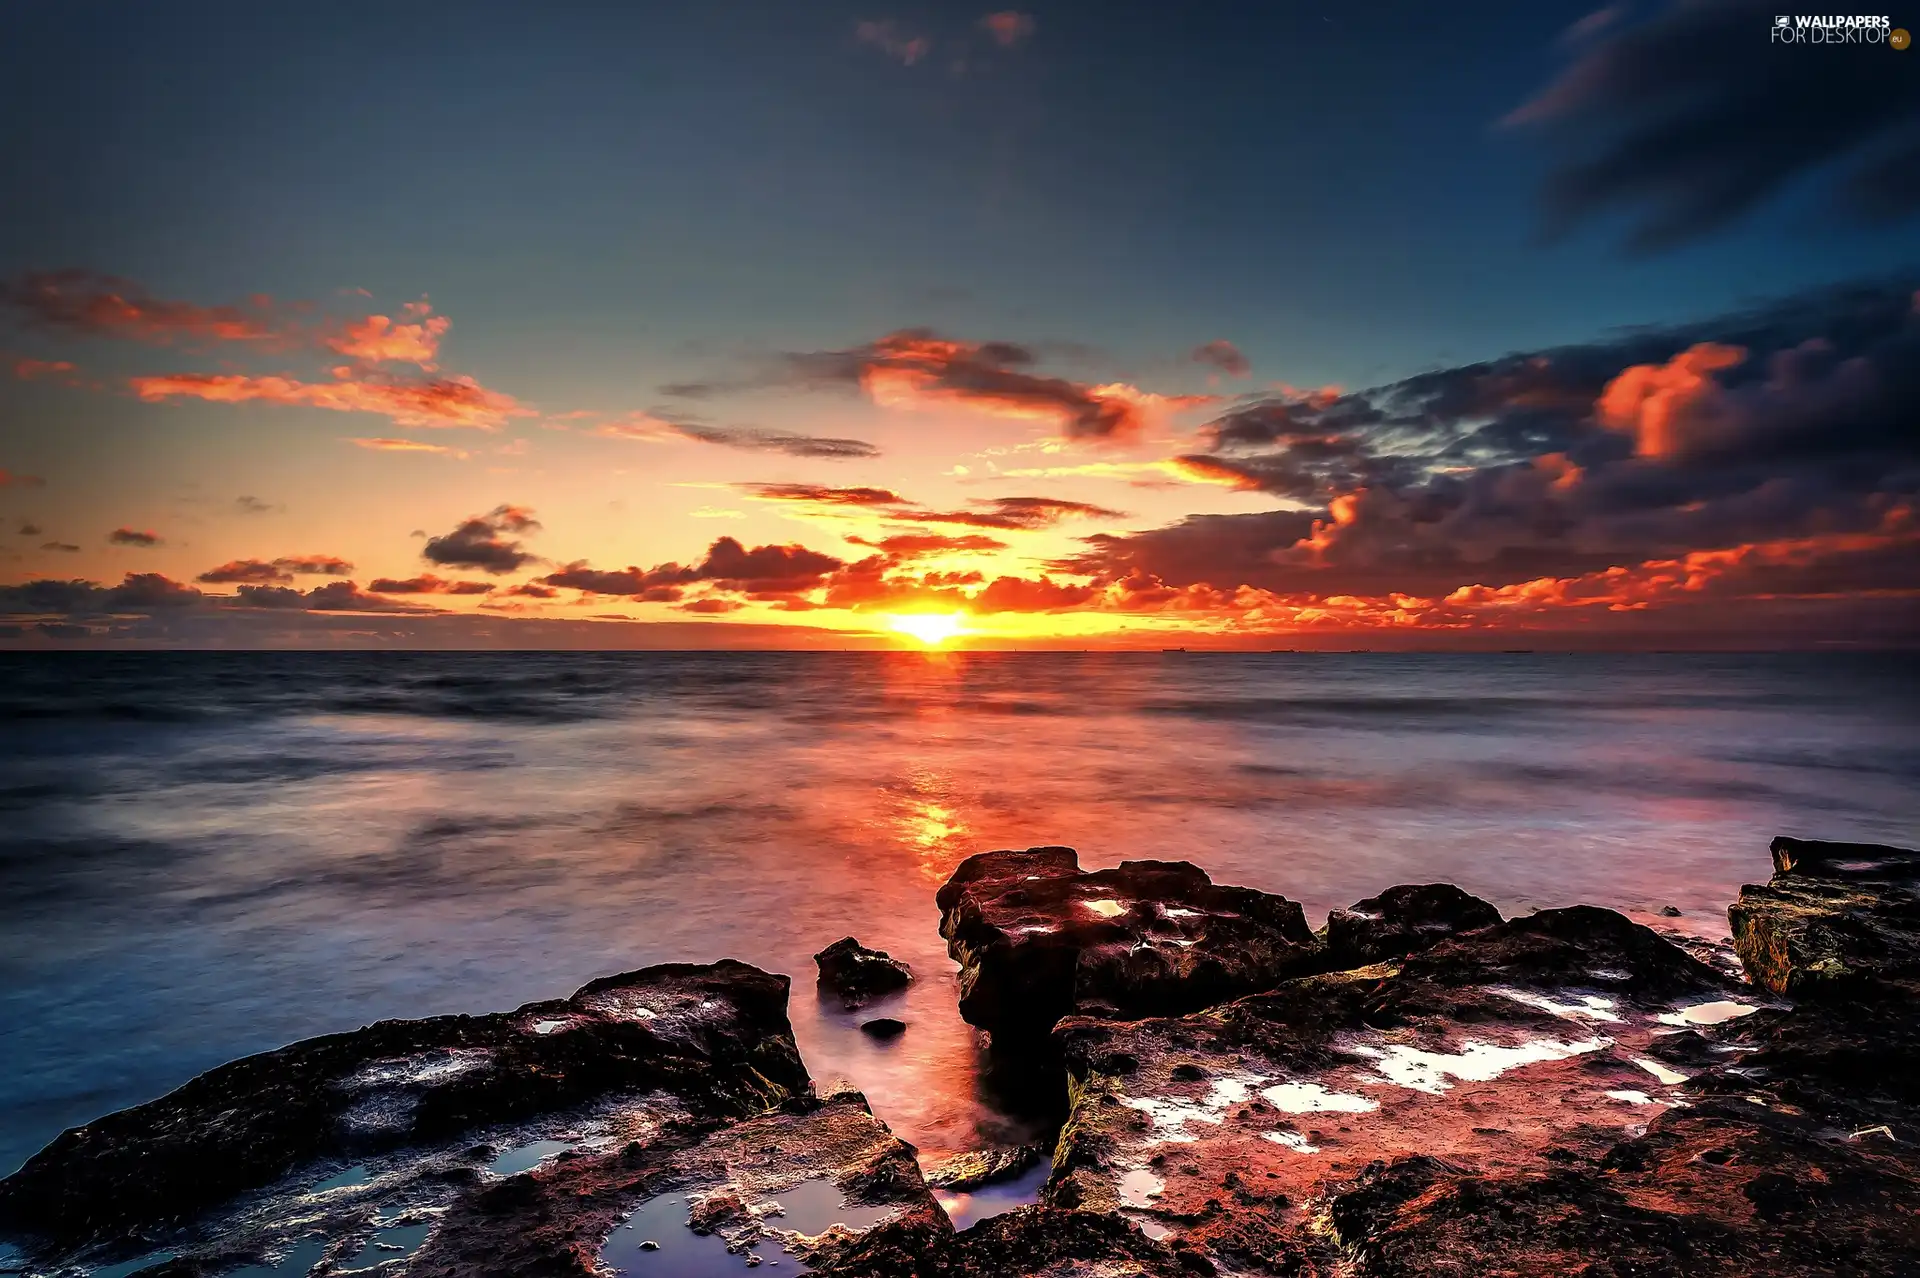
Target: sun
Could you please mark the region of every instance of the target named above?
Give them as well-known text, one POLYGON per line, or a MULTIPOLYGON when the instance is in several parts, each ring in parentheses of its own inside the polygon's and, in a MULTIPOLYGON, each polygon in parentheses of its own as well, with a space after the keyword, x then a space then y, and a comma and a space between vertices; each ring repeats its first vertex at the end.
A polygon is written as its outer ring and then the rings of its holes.
POLYGON ((964 613, 947 614, 896 614, 888 618, 891 629, 899 633, 910 636, 929 646, 936 646, 963 633, 964 613))

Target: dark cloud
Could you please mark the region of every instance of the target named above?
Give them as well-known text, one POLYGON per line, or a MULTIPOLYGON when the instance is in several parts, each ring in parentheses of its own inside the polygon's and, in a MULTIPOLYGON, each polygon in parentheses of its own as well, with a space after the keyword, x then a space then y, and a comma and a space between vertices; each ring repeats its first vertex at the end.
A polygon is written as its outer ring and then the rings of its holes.
POLYGON ((1192 361, 1208 365, 1235 377, 1246 377, 1251 371, 1250 362, 1234 344, 1224 339, 1216 339, 1195 348, 1189 356, 1192 361))
POLYGON ((163 544, 163 539, 153 532, 138 530, 126 527, 119 527, 108 534, 107 540, 112 544, 148 548, 156 547, 163 544))
POLYGON ((1560 230, 1603 214, 1623 212, 1636 218, 1628 243, 1641 250, 1665 248, 1721 228, 1807 179, 1838 178, 1841 202, 1854 213, 1888 219, 1920 211, 1920 84, 1907 55, 1896 54, 1883 43, 1836 44, 1776 43, 1771 35, 1774 10, 1740 0, 1690 0, 1636 25, 1612 27, 1591 41, 1579 41, 1577 59, 1553 85, 1509 116, 1509 123, 1540 126, 1564 160, 1547 181, 1546 206, 1549 229, 1560 230))
POLYGON ((739 491, 761 500, 793 502, 837 506, 889 506, 914 504, 889 489, 870 487, 835 487, 798 483, 737 483, 732 486, 739 491))
POLYGON ((26 520, 20 520, 17 526, 17 534, 23 536, 41 536, 44 530, 38 525, 26 520))
POLYGON ((523 543, 508 535, 533 531, 541 528, 528 509, 502 504, 487 515, 470 517, 450 532, 427 540, 421 555, 428 561, 442 566, 472 568, 498 575, 514 571, 537 558, 524 550, 523 543))
POLYGON ((1180 459, 1196 475, 1270 492, 1296 507, 1249 515, 1196 516, 1143 534, 1098 536, 1059 566, 1112 582, 1138 572, 1171 588, 1247 586, 1282 593, 1445 595, 1464 584, 1496 587, 1684 559, 1697 552, 1793 544, 1803 559, 1868 549, 1898 558, 1915 554, 1904 530, 1920 494, 1920 327, 1911 280, 1819 292, 1703 323, 1442 370, 1355 394, 1281 397, 1224 415, 1204 433, 1217 450, 1180 459))
POLYGON ((888 513, 891 519, 1007 530, 1035 530, 1054 526, 1070 518, 1125 518, 1123 512, 1088 503, 1043 497, 1017 496, 990 499, 976 503, 983 509, 960 511, 897 511, 888 513))
POLYGON ((709 583, 713 588, 744 593, 792 593, 817 587, 826 575, 843 566, 841 560, 796 544, 759 546, 749 549, 732 537, 716 538, 699 564, 688 566, 669 562, 644 571, 637 567, 609 570, 594 569, 584 561, 577 561, 539 579, 543 585, 577 589, 597 594, 624 595, 644 602, 677 599, 678 588, 697 583, 709 583))
POLYGON ((265 502, 251 495, 242 495, 235 498, 234 506, 237 512, 243 514, 258 514, 269 513, 279 509, 277 505, 265 502))
POLYGON ((0 467, 0 488, 17 487, 36 489, 45 487, 46 481, 42 477, 14 472, 0 467))
POLYGON ((87 336, 104 336, 166 345, 178 339, 221 341, 258 341, 275 336, 262 305, 208 307, 155 297, 133 281, 77 269, 28 273, 0 284, 0 303, 13 307, 34 327, 87 336))
POLYGON ((17 585, 0 586, 0 613, 19 615, 97 616, 128 612, 153 612, 200 605, 206 598, 198 589, 173 581, 160 573, 127 573, 118 587, 104 587, 86 580, 41 579, 17 585))
POLYGON ((361 591, 352 581, 333 581, 305 592, 283 586, 271 585, 242 585, 237 588, 235 599, 238 605, 249 608, 325 612, 409 612, 434 611, 421 605, 405 604, 361 591))
POLYGON ((766 428, 713 426, 685 423, 674 426, 678 433, 701 442, 748 451, 777 453, 806 458, 831 459, 869 458, 879 456, 879 449, 868 442, 847 438, 809 436, 766 428))
POLYGON ((704 597, 675 605, 678 610, 689 613, 700 614, 722 614, 737 611, 746 606, 739 601, 716 597, 704 597))
POLYGON ((485 582, 450 580, 431 574, 423 574, 409 579, 375 578, 366 589, 377 594, 421 594, 480 595, 488 593, 494 588, 485 582))
POLYGON ((77 553, 81 548, 75 544, 56 541, 43 542, 40 549, 48 551, 71 552, 77 553))
POLYGON ((270 562, 255 559, 230 561, 198 576, 197 581, 209 584, 270 584, 291 582, 296 574, 345 576, 353 572, 353 564, 337 557, 322 555, 280 557, 270 562))

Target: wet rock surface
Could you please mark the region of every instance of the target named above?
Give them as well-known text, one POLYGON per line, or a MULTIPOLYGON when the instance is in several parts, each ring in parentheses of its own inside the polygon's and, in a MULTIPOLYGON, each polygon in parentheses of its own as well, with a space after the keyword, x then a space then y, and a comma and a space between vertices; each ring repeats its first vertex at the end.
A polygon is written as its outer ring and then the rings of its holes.
POLYGON ((1047 1155, 1046 1147, 1036 1144, 996 1146, 986 1150, 970 1151, 954 1155, 925 1170, 926 1181, 933 1188, 960 1191, 968 1191, 1018 1176, 1043 1161, 1047 1155))
POLYGON ((962 863, 937 895, 942 933, 961 968, 959 1008, 967 1021, 989 1032, 997 1049, 1042 1046, 1056 1020, 1071 1014, 1129 1017, 1182 1014, 1265 988, 1322 964, 1322 945, 1307 927, 1300 906, 1284 897, 1214 884, 1204 871, 1186 862, 1137 861, 1106 870, 1082 871, 1074 850, 1062 846, 978 854, 962 863))
POLYGON ((1331 969, 1349 969, 1429 949, 1454 935, 1501 922, 1501 917, 1496 907, 1450 884, 1399 885, 1345 909, 1332 911, 1320 935, 1326 950, 1326 965, 1331 969))
POLYGON ((909 966, 884 952, 862 946, 855 937, 848 936, 825 948, 814 956, 818 969, 818 983, 821 989, 838 997, 847 1010, 855 1009, 873 1000, 906 988, 914 980, 909 966))
POLYGON ((711 965, 667 965, 594 981, 571 996, 497 1014, 384 1022, 231 1062, 158 1099, 67 1132, 0 1184, 0 1234, 17 1237, 48 1264, 84 1257, 89 1265, 155 1251, 257 1254, 290 1247, 316 1229, 331 1245, 428 1221, 453 1193, 484 1178, 494 1158, 547 1142, 557 1152, 588 1141, 633 1140, 673 1124, 710 1124, 759 1112, 810 1087, 786 1017, 787 978, 725 960, 711 965))

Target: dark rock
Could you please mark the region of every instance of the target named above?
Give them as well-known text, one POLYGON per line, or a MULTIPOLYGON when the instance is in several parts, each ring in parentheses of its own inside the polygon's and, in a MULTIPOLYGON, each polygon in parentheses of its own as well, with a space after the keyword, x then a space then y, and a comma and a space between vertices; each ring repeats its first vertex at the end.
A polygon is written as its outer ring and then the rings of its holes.
POLYGON ((903 1021, 893 1018, 877 1018, 864 1022, 860 1027, 861 1031, 871 1037, 884 1040, 896 1038, 903 1034, 907 1027, 903 1021))
POLYGON ((913 979, 909 965, 892 958, 883 951, 868 949, 850 936, 831 944, 814 956, 819 972, 818 982, 821 988, 837 995, 848 1009, 856 1008, 873 999, 906 988, 913 979))
POLYGON ((961 965, 959 1008, 967 1021, 989 1031, 997 1048, 1039 1046, 1056 1020, 1071 1013, 1128 1017, 1185 1013, 1253 992, 1323 963, 1322 951, 1296 902, 1248 889, 1215 885, 1202 870, 1186 862, 1129 861, 1114 869, 1083 872, 1071 848, 1039 848, 978 854, 962 863, 937 896, 949 951, 961 965))
POLYGON ((881 1226, 823 1266, 817 1260, 814 1272, 841 1278, 1094 1278, 1182 1278, 1211 1270, 1203 1256, 1180 1252, 1146 1237, 1136 1225, 1116 1215, 1041 1207, 1023 1207, 983 1221, 960 1234, 932 1239, 909 1223, 881 1226))
POLYGON ((970 1151, 952 1156, 926 1172, 926 1181, 931 1187, 959 1192, 966 1192, 1015 1177, 1040 1163, 1048 1155, 1047 1147, 1038 1144, 1010 1145, 976 1151, 970 1151))
POLYGON ((221 1234, 271 1240, 276 1209, 298 1217, 305 1188, 349 1164, 363 1164, 367 1183, 334 1190, 322 1200, 340 1229, 360 1228, 388 1198, 418 1206, 459 1191, 447 1170, 466 1166, 476 1135, 501 1148, 567 1131, 598 1132, 611 1140, 658 1127, 661 1113, 697 1126, 752 1114, 810 1086, 786 1017, 787 978, 727 960, 708 966, 670 964, 591 982, 568 999, 530 1004, 514 1012, 381 1023, 224 1064, 157 1100, 68 1131, 0 1184, 0 1233, 24 1237, 36 1255, 63 1259, 95 1245, 118 1253, 163 1236, 193 1246, 221 1234), (239 1202, 243 1194, 271 1188, 276 1192, 239 1202))
POLYGON ((1662 907, 1659 912, 1661 916, 1671 918, 1683 917, 1683 912, 1677 907, 1670 904, 1662 907))
POLYGON ((1502 921, 1496 907, 1448 883, 1396 886, 1343 910, 1332 911, 1321 934, 1326 947, 1329 968, 1359 967, 1431 948, 1448 937, 1502 921))
POLYGON ((1894 987, 1920 993, 1920 853, 1881 846, 1804 841, 1783 837, 1774 840, 1772 851, 1776 872, 1766 886, 1746 885, 1728 912, 1736 950, 1753 980, 1771 990, 1800 998, 1842 1000, 1877 997, 1874 990, 1894 987))

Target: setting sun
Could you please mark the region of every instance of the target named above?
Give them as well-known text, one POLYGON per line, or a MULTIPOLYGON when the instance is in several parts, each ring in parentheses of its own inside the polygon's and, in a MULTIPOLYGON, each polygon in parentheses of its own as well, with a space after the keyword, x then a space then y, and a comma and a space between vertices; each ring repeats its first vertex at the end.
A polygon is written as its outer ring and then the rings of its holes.
POLYGON ((897 632, 914 638, 929 646, 936 646, 964 632, 962 628, 963 613, 947 614, 906 614, 894 615, 889 618, 890 628, 897 632))

